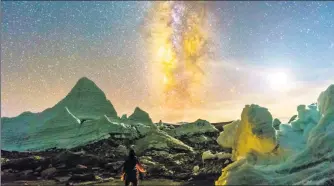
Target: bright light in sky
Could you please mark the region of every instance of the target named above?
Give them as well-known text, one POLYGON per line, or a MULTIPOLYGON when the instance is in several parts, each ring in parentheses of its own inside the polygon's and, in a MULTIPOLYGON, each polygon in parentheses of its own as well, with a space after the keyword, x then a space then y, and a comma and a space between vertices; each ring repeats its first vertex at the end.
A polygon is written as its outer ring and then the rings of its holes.
POLYGON ((40 112, 54 105, 66 96, 80 78, 84 76, 92 80, 101 88, 120 114, 131 114, 136 106, 145 110, 154 121, 177 122, 184 120, 191 122, 200 118, 213 122, 233 120, 239 118, 244 105, 254 103, 268 108, 275 117, 285 117, 289 119, 296 111, 295 107, 302 103, 307 104, 316 100, 320 92, 334 82, 334 2, 271 1, 267 2, 206 1, 204 6, 199 2, 170 2, 158 9, 160 1, 87 2, 83 3, 59 1, 55 2, 29 1, 1 1, 3 13, 1 27, 1 116, 13 117, 25 111, 40 112), (167 108, 167 99, 172 108, 167 108))
POLYGON ((268 74, 267 79, 269 84, 271 88, 272 89, 278 91, 276 90, 282 91, 286 91, 290 86, 290 80, 287 74, 288 73, 286 73, 282 71, 278 71, 276 72, 275 72, 268 74))

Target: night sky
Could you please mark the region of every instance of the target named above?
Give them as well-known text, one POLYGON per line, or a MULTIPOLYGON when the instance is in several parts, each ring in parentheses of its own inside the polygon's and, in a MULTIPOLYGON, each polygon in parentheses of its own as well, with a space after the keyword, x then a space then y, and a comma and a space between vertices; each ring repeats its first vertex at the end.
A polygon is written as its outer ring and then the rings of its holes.
POLYGON ((283 2, 245 2, 224 1, 207 3, 210 16, 207 17, 212 32, 214 55, 206 63, 206 83, 203 87, 209 96, 206 97, 204 105, 181 111, 172 109, 165 110, 152 102, 149 83, 152 78, 149 68, 151 64, 146 38, 142 27, 149 18, 147 12, 155 2, 136 1, 110 2, 46 2, 42 1, 30 2, 2 2, 1 55, 1 116, 15 116, 25 111, 40 112, 60 101, 70 90, 79 78, 85 76, 91 79, 103 90, 114 105, 119 115, 125 113, 129 114, 138 106, 149 112, 151 117, 156 121, 160 119, 167 121, 193 121, 199 118, 206 119, 213 122, 231 120, 239 118, 244 105, 254 103, 268 108, 274 116, 286 120, 296 113, 296 105, 301 104, 310 104, 317 101, 318 94, 334 82, 334 2, 283 2), (182 112, 181 116, 175 116, 175 112, 182 112))

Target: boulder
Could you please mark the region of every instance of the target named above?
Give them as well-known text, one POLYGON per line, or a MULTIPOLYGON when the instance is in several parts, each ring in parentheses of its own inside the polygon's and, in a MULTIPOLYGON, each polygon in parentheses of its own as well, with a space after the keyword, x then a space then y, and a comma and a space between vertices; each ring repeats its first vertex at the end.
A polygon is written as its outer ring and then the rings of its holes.
POLYGON ((142 165, 146 168, 147 167, 156 166, 157 164, 158 163, 154 162, 150 156, 142 156, 141 158, 140 156, 140 161, 142 165))
POLYGON ((24 180, 35 180, 38 178, 33 174, 33 170, 24 170, 26 171, 22 171, 18 174, 19 176, 19 178, 17 179, 24 180))
POLYGON ((204 135, 199 135, 197 136, 193 136, 189 138, 188 137, 188 142, 189 140, 190 144, 198 144, 196 143, 200 144, 204 144, 203 143, 205 144, 210 142, 211 141, 213 140, 211 138, 204 135))
POLYGON ((196 175, 198 174, 200 169, 198 165, 194 166, 193 170, 193 174, 196 175))
POLYGON ((1 182, 3 183, 8 182, 12 182, 18 180, 18 178, 17 174, 10 172, 5 171, 1 171, 1 182))
POLYGON ((79 164, 75 167, 78 169, 87 169, 87 166, 86 166, 79 164))
POLYGON ((180 167, 185 168, 189 162, 193 162, 196 158, 195 153, 178 153, 174 154, 164 151, 160 151, 152 150, 145 153, 145 156, 141 157, 140 159, 141 161, 143 157, 144 159, 144 161, 153 162, 153 163, 158 162, 158 163, 166 165, 166 166, 175 168, 180 167))
POLYGON ((39 172, 42 171, 42 167, 40 166, 36 168, 35 171, 39 172))
POLYGON ((115 153, 117 153, 116 157, 126 157, 128 155, 129 151, 124 145, 120 145, 116 148, 115 152, 116 151, 115 153))
POLYGON ((241 122, 237 121, 225 126, 224 129, 227 128, 224 132, 222 132, 218 139, 218 143, 225 147, 232 147, 233 150, 232 155, 232 159, 236 159, 240 156, 244 156, 252 149, 256 151, 263 152, 270 152, 274 149, 276 145, 276 141, 275 130, 272 126, 272 117, 269 111, 265 108, 253 104, 251 105, 246 105, 242 112, 241 117, 241 122), (230 139, 225 142, 224 143, 224 139, 230 139))
POLYGON ((33 156, 28 157, 15 159, 11 159, 6 161, 1 164, 1 169, 6 169, 25 170, 32 170, 38 168, 39 166, 43 166, 45 167, 50 163, 50 159, 48 159, 41 157, 33 156))
POLYGON ((146 137, 139 139, 135 142, 135 149, 136 153, 140 155, 149 150, 158 150, 170 152, 172 151, 185 152, 191 152, 194 150, 193 149, 179 140, 174 138, 166 133, 161 131, 150 132, 146 137))
POLYGON ((54 180, 60 183, 67 183, 71 177, 72 176, 57 176, 53 178, 54 180))
POLYGON ((220 148, 217 142, 216 141, 217 136, 218 138, 219 133, 218 129, 208 122, 204 120, 198 120, 192 123, 185 123, 180 125, 179 127, 172 129, 165 130, 167 133, 183 142, 188 145, 194 148, 194 150, 199 151, 204 151, 209 149, 214 150, 219 150, 220 148))
POLYGON ((53 167, 49 168, 48 168, 42 171, 41 173, 41 177, 47 179, 52 178, 54 175, 55 177, 55 175, 57 171, 57 169, 53 167))
POLYGON ((95 181, 96 179, 95 175, 91 173, 89 174, 73 174, 69 180, 70 181, 80 182, 89 181, 95 181))
POLYGON ((217 142, 221 147, 226 148, 233 148, 234 146, 236 136, 236 132, 240 124, 240 120, 236 120, 231 123, 226 125, 223 127, 224 131, 220 132, 220 134, 218 138, 217 137, 217 142))
POLYGON ((170 179, 187 179, 191 177, 194 165, 201 164, 200 157, 193 153, 170 153, 163 151, 152 150, 145 153, 145 156, 140 157, 140 161, 148 172, 148 177, 153 177, 158 178, 160 174, 156 173, 152 173, 152 171, 164 171, 162 177, 170 179), (172 177, 169 176, 172 174, 172 177))
POLYGON ((215 159, 216 157, 216 156, 212 154, 210 150, 208 151, 203 152, 202 156, 202 160, 203 162, 208 159, 215 159))
POLYGON ((222 169, 228 165, 228 164, 223 163, 228 160, 224 159, 219 159, 221 160, 213 159, 209 159, 205 161, 205 163, 200 166, 199 165, 199 169, 195 178, 197 179, 214 180, 218 179, 222 172, 222 169))
POLYGON ((230 159, 232 156, 232 154, 223 152, 218 152, 220 153, 216 153, 215 155, 218 160, 223 159, 230 159))
POLYGON ((210 149, 209 151, 207 151, 203 152, 202 157, 202 161, 204 162, 206 160, 219 159, 217 160, 224 159, 228 159, 232 157, 232 155, 228 153, 222 152, 217 153, 215 154, 211 153, 210 149))
POLYGON ((58 155, 53 158, 53 162, 57 165, 61 164, 65 164, 67 168, 68 167, 76 167, 76 165, 80 164, 82 165, 94 167, 102 165, 105 163, 105 160, 97 156, 91 154, 87 154, 83 152, 77 152, 65 151, 58 154, 58 155))
POLYGON ((189 123, 183 124, 176 128, 170 130, 168 133, 169 134, 174 137, 178 138, 184 136, 190 137, 197 134, 203 134, 214 133, 218 134, 220 132, 214 126, 207 121, 199 119, 192 123, 189 123))
POLYGON ((115 171, 120 171, 121 166, 123 165, 124 161, 116 161, 118 162, 114 162, 106 163, 104 166, 105 169, 110 170, 114 172, 115 171))
POLYGON ((192 177, 193 173, 191 171, 189 172, 176 173, 173 175, 173 179, 182 180, 188 180, 192 177))
POLYGON ((146 173, 147 177, 154 178, 167 178, 171 179, 173 178, 173 174, 174 172, 170 170, 167 169, 164 165, 160 164, 153 164, 155 165, 148 166, 146 169, 147 172, 146 173))
MULTIPOLYGON (((1 158, 1 164, 5 163, 9 161, 7 158, 1 158)), ((2 153, 2 155, 3 155, 3 154, 2 153)))

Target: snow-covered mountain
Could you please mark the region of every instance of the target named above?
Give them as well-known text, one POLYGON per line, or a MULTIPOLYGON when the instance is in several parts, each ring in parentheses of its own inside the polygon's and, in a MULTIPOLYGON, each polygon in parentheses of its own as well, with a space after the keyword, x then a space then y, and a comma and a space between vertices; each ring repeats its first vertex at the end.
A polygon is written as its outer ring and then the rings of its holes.
POLYGON ((66 107, 71 111, 71 113, 77 117, 81 120, 86 119, 97 119, 105 114, 108 117, 113 117, 113 118, 117 117, 116 111, 110 101, 106 97, 103 91, 92 81, 85 77, 79 79, 79 80, 66 97, 53 107, 52 109, 62 109, 66 107))
MULTIPOLYGON (((16 117, 10 118, 5 117, 1 119, 1 141, 2 149, 7 150, 25 151, 26 150, 41 150, 54 147, 63 148, 67 148, 109 137, 109 134, 113 132, 113 123, 120 126, 117 128, 126 128, 122 123, 119 118, 112 104, 106 97, 103 91, 92 81, 83 76, 75 85, 65 98, 52 107, 38 113, 25 112, 16 117)), ((130 123, 139 119, 143 123, 152 123, 147 113, 137 108, 137 110, 128 122, 130 123)))

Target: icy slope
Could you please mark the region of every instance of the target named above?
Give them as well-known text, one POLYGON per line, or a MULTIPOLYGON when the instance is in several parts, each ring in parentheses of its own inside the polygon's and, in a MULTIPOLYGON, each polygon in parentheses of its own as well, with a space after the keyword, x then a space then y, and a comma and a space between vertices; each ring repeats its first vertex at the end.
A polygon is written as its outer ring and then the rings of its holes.
POLYGON ((166 133, 162 131, 152 131, 146 136, 136 141, 135 145, 135 149, 138 154, 142 154, 149 150, 157 150, 164 151, 168 152, 173 151, 188 152, 192 152, 193 150, 191 147, 185 144, 181 141, 177 139, 174 138, 166 133))
POLYGON ((101 123, 100 118, 106 116, 116 120, 118 124, 122 123, 118 120, 116 111, 101 89, 93 82, 87 78, 84 77, 79 80, 65 98, 58 103, 54 107, 46 109, 42 112, 38 113, 25 112, 18 116, 13 118, 1 118, 1 145, 2 149, 7 150, 25 151, 26 150, 42 150, 46 148, 73 146, 91 141, 95 141, 102 138, 107 137, 110 130, 104 130, 104 128, 109 128, 108 123, 104 124, 101 123), (100 129, 100 133, 96 134, 96 129, 100 129))
POLYGON ((102 116, 105 115, 109 117, 117 117, 117 114, 112 104, 107 100, 105 95, 103 91, 92 81, 85 77, 79 79, 79 80, 66 97, 53 107, 52 109, 62 109, 66 107, 77 117, 82 120, 83 119, 97 119, 102 116))
POLYGON ((133 113, 133 114, 130 115, 128 119, 130 120, 143 122, 146 123, 153 123, 150 117, 149 118, 149 114, 138 107, 136 107, 133 113))
POLYGON ((152 121, 148 113, 137 107, 131 115, 127 119, 126 117, 118 118, 114 108, 101 89, 97 87, 95 83, 84 77, 79 80, 66 97, 54 106, 40 113, 34 113, 26 112, 14 118, 1 118, 1 144, 3 150, 14 151, 28 151, 26 150, 39 151, 51 148, 71 148, 105 139, 110 137, 117 140, 126 138, 130 140, 138 140, 136 143, 143 149, 151 147, 157 149, 161 148, 167 151, 171 149, 190 151, 193 149, 164 132, 159 132, 158 128, 152 121))
MULTIPOLYGON (((248 145, 249 152, 242 154, 236 152, 240 152, 239 146, 233 144, 234 151, 237 161, 224 168, 221 177, 216 181, 216 185, 266 184, 279 185, 293 184, 302 185, 306 184, 313 185, 330 185, 334 183, 334 85, 331 85, 328 89, 321 94, 318 100, 318 111, 315 105, 310 105, 307 109, 303 105, 298 107, 298 119, 290 124, 281 124, 280 129, 277 133, 277 146, 271 151, 264 151, 252 143, 248 142, 247 138, 236 135, 236 139, 243 138, 248 145)), ((265 120, 264 114, 256 116, 262 118, 257 121, 265 120)), ((242 115, 241 121, 246 120, 248 115, 242 115)), ((265 138, 259 138, 256 140, 263 141, 265 144, 265 138)), ((220 139, 227 136, 227 134, 222 133, 220 139)), ((239 131, 244 129, 239 129, 241 125, 235 125, 239 131)), ((250 136, 257 134, 253 130, 250 136)))

